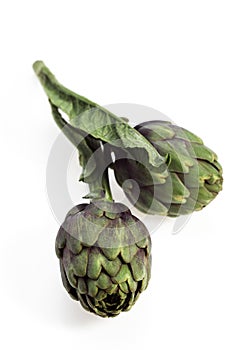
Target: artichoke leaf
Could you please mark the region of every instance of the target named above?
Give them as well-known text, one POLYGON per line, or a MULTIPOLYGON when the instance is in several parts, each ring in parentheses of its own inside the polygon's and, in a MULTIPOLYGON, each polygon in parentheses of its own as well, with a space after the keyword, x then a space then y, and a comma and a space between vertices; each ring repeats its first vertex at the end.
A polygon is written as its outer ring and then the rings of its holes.
POLYGON ((75 93, 61 85, 42 61, 37 61, 33 64, 33 68, 41 83, 51 103, 69 116, 71 125, 94 137, 114 146, 126 148, 136 148, 144 149, 148 155, 149 163, 156 167, 160 166, 163 162, 163 158, 146 138, 128 124, 121 118, 118 117, 106 109, 87 99, 75 93))

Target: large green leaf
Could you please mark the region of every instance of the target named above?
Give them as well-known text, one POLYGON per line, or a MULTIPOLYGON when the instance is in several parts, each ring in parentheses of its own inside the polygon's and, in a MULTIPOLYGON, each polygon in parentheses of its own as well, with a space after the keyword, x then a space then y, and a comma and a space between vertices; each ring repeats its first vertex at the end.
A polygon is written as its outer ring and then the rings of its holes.
POLYGON ((165 160, 157 151, 147 139, 123 120, 104 108, 89 100, 71 91, 60 84, 42 61, 36 61, 33 66, 34 70, 39 78, 48 97, 52 104, 67 114, 69 117, 71 125, 94 137, 112 145, 113 146, 124 148, 131 152, 131 148, 137 148, 144 149, 147 153, 149 163, 156 167, 160 166, 165 160))

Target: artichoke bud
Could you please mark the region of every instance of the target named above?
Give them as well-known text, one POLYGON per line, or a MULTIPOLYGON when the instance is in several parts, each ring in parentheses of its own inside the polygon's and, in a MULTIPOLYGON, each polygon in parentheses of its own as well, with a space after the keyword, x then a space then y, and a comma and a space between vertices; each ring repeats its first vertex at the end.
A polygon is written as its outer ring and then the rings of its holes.
POLYGON ((214 199, 222 188, 222 166, 218 163, 216 154, 204 145, 201 139, 187 130, 165 121, 150 121, 140 124, 135 127, 155 148, 166 160, 164 170, 163 167, 155 168, 139 162, 138 159, 125 158, 116 160, 113 166, 117 182, 123 189, 130 202, 140 210, 145 213, 176 217, 180 215, 189 214, 195 211, 202 209, 214 199), (160 179, 165 181, 156 181, 160 179))
POLYGON ((130 210, 124 204, 111 202, 104 200, 100 200, 85 204, 77 205, 69 211, 58 233, 56 240, 56 254, 60 261, 60 267, 63 285, 72 298, 79 301, 86 310, 102 317, 115 317, 122 311, 128 311, 134 304, 141 292, 146 289, 150 278, 151 260, 151 242, 148 230, 141 221, 131 214, 130 210))

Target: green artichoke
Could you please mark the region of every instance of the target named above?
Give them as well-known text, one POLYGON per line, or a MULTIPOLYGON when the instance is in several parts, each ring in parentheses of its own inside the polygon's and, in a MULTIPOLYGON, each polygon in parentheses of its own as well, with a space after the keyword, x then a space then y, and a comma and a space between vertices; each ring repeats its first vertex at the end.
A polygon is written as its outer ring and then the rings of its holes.
POLYGON ((134 304, 141 292, 145 290, 150 279, 151 259, 151 241, 148 231, 142 222, 131 214, 130 210, 122 204, 101 200, 85 204, 77 205, 68 212, 64 222, 60 228, 56 240, 56 253, 60 261, 60 267, 63 284, 67 291, 73 299, 78 300, 85 309, 102 317, 115 317, 122 311, 128 311, 134 304))
POLYGON ((203 208, 213 200, 222 188, 222 166, 218 163, 216 154, 204 145, 201 139, 189 131, 167 121, 150 121, 138 125, 134 128, 141 133, 155 148, 166 160, 165 167, 157 168, 141 163, 138 158, 121 157, 115 161, 113 166, 117 182, 123 188, 128 199, 141 211, 145 213, 162 215, 174 217, 181 215, 188 214, 203 208))

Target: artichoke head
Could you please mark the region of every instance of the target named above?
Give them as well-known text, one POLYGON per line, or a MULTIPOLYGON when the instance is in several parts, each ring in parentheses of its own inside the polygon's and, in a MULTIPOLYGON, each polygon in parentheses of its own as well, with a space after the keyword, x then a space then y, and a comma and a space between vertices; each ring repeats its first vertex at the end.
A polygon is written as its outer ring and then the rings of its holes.
POLYGON ((79 301, 86 310, 102 317, 115 317, 122 311, 128 311, 134 304, 141 292, 145 290, 150 279, 151 259, 151 241, 148 231, 142 222, 131 214, 130 210, 122 204, 101 200, 85 204, 77 205, 68 212, 64 222, 60 228, 56 240, 56 254, 60 261, 60 268, 63 285, 72 298, 79 301))
POLYGON ((166 121, 151 121, 140 124, 135 127, 155 148, 166 160, 165 167, 161 166, 159 169, 142 163, 138 160, 128 157, 117 159, 113 166, 117 182, 123 188, 128 199, 141 211, 145 213, 176 217, 180 215, 188 214, 200 210, 210 203, 217 195, 222 188, 222 166, 218 163, 216 154, 204 145, 201 139, 189 131, 171 123, 166 121))

